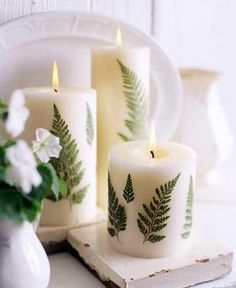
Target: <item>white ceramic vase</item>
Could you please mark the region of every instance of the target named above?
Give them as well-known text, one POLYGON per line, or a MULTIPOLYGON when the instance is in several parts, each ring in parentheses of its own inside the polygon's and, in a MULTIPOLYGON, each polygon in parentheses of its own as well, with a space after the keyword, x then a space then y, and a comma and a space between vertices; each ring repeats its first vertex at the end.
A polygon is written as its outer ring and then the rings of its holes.
POLYGON ((231 131, 228 125, 218 98, 218 86, 221 75, 219 72, 215 71, 199 69, 180 69, 183 86, 184 98, 184 105, 181 120, 174 140, 187 145, 194 149, 197 153, 198 164, 197 167, 197 174, 198 178, 203 179, 207 176, 209 172, 218 166, 228 155, 232 147, 233 139, 231 131))
POLYGON ((49 261, 45 252, 33 229, 33 225, 27 222, 20 224, 13 223, 12 221, 6 220, 0 220, 0 288, 47 288, 49 283, 50 271, 49 261))

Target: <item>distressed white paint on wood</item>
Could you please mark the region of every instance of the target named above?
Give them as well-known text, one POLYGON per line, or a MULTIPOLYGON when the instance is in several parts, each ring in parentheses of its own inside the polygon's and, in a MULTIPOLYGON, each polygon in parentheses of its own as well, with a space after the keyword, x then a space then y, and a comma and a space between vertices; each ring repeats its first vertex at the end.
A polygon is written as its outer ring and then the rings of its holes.
POLYGON ((162 0, 152 0, 152 15, 151 32, 150 34, 159 41, 160 27, 161 23, 160 22, 160 1, 162 0))
POLYGON ((124 21, 137 27, 141 30, 145 32, 150 33, 152 29, 152 8, 154 4, 155 0, 108 0, 0 0, 0 23, 22 16, 27 15, 34 13, 50 11, 88 11, 106 15, 111 16, 124 21))
POLYGON ((42 12, 53 11, 90 11, 91 4, 91 0, 0 0, 0 23, 3 23, 21 16, 29 15, 29 14, 42 12))
POLYGON ((228 249, 205 237, 194 238, 191 247, 189 247, 185 254, 170 258, 148 259, 137 258, 122 254, 115 251, 109 246, 106 240, 107 236, 106 224, 99 224, 72 230, 68 233, 68 241, 78 252, 81 258, 93 269, 97 272, 102 281, 110 281, 123 288, 127 287, 134 288, 146 287, 151 288, 157 287, 168 288, 175 288, 186 287, 219 278, 231 272, 232 266, 232 252, 228 249))
POLYGON ((108 0, 92 0, 91 10, 94 12, 103 14, 114 17, 120 20, 122 20, 137 27, 141 30, 150 34, 152 22, 152 0, 120 0, 116 1, 108 0))

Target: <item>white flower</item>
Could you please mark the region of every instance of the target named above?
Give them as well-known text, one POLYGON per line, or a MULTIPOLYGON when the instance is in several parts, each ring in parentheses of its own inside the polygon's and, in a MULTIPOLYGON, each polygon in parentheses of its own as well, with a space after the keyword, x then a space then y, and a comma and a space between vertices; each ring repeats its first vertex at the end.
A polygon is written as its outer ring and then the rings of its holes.
POLYGON ((37 169, 37 164, 31 149, 26 142, 22 140, 18 140, 14 146, 10 146, 6 151, 6 155, 11 165, 7 169, 7 179, 11 182, 20 187, 24 193, 29 193, 32 189, 33 186, 37 187, 41 184, 42 180, 41 176, 37 169))
POLYGON ((5 126, 7 131, 12 137, 16 137, 21 134, 24 130, 25 124, 26 121, 29 116, 29 111, 25 105, 25 100, 24 96, 20 90, 15 90, 13 93, 9 102, 8 113, 7 119, 5 123, 5 126))
POLYGON ((58 158, 62 147, 60 146, 60 142, 59 138, 50 133, 47 129, 40 128, 36 130, 36 141, 33 141, 33 151, 42 162, 48 162, 52 156, 53 157, 58 158))

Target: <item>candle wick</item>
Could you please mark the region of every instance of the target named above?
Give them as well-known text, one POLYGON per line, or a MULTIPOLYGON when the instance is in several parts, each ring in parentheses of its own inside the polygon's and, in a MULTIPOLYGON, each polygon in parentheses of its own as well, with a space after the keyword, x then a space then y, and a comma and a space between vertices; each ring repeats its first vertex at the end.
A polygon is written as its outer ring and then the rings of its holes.
POLYGON ((56 89, 53 90, 57 93, 59 91, 56 89))
POLYGON ((155 157, 154 152, 152 151, 150 151, 152 158, 153 160, 155 157))

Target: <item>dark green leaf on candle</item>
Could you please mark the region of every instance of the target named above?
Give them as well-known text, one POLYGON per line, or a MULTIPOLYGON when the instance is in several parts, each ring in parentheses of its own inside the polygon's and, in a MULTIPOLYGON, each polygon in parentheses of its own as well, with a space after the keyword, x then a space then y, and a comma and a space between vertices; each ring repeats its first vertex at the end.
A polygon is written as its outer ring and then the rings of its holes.
POLYGON ((145 87, 141 80, 135 72, 131 70, 122 63, 117 59, 121 71, 123 82, 123 92, 125 97, 127 109, 128 117, 124 121, 125 126, 128 131, 128 135, 125 133, 117 133, 122 140, 127 141, 133 140, 142 139, 146 138, 146 134, 145 127, 147 116, 147 92, 145 87))
MULTIPOLYGON (((50 162, 54 167, 56 171, 58 176, 62 179, 64 184, 66 185, 66 189, 59 191, 59 195, 58 200, 65 199, 69 199, 71 204, 76 203, 81 203, 86 193, 88 186, 81 187, 81 182, 83 178, 85 170, 82 167, 82 161, 78 161, 79 151, 78 146, 75 140, 72 136, 68 126, 62 117, 55 103, 53 106, 54 116, 53 120, 51 133, 56 136, 60 138, 60 144, 62 148, 60 153, 59 158, 51 158, 50 162)), ((50 199, 55 201, 58 199, 50 199)))
POLYGON ((127 216, 126 218, 125 208, 119 203, 119 199, 117 198, 116 193, 111 181, 110 173, 108 173, 108 217, 110 224, 111 227, 108 227, 108 232, 112 238, 113 237, 116 236, 119 241, 119 232, 124 231, 126 230, 127 216))
POLYGON ((128 175, 125 188, 123 194, 123 196, 127 203, 128 203, 132 202, 135 198, 133 188, 132 179, 130 174, 128 174, 128 175))
POLYGON ((92 145, 94 138, 94 124, 92 113, 89 105, 87 102, 87 108, 86 112, 87 114, 86 119, 87 117, 86 121, 86 125, 87 143, 90 145, 92 145))
POLYGON ((109 227, 107 228, 109 233, 111 236, 112 237, 114 237, 116 234, 115 230, 113 228, 109 227))
POLYGON ((185 222, 183 226, 183 232, 181 235, 181 236, 183 239, 187 239, 190 235, 192 226, 192 216, 193 198, 194 191, 193 184, 193 178, 191 174, 190 178, 189 187, 188 191, 186 207, 185 214, 185 222))
POLYGON ((160 232, 167 226, 167 221, 169 217, 169 212, 171 208, 170 204, 171 200, 171 195, 174 188, 180 176, 180 172, 174 179, 169 181, 163 185, 158 188, 156 188, 156 192, 152 200, 149 204, 143 204, 143 213, 139 212, 138 215, 137 223, 139 230, 144 236, 143 244, 147 241, 154 243, 158 242, 167 237, 160 232))

